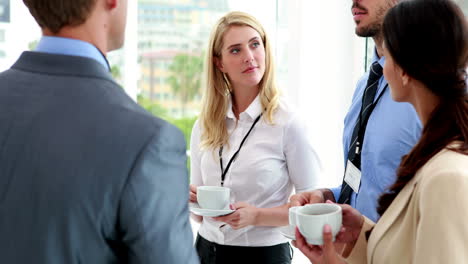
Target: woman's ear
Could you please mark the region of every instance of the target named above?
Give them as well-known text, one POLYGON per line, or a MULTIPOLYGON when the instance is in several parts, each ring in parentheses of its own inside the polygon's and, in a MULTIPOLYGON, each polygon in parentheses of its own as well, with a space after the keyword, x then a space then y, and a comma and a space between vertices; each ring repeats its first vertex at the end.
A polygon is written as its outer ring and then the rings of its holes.
POLYGON ((403 87, 406 87, 409 83, 411 81, 411 77, 407 74, 407 72, 400 68, 401 74, 401 78, 403 87))
POLYGON ((223 65, 220 58, 216 57, 213 57, 213 61, 215 65, 221 72, 225 73, 223 65))

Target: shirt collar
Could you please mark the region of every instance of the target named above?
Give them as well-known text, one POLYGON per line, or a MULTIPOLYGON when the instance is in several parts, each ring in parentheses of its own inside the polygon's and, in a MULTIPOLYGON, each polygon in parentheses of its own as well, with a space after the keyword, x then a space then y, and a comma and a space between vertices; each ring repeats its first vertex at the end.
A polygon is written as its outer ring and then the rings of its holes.
POLYGON ((376 47, 374 50, 372 62, 378 61, 378 62, 381 66, 383 69, 385 62, 385 57, 383 56, 379 58, 376 47))
POLYGON ((46 36, 42 36, 35 50, 35 51, 40 52, 56 54, 68 55, 86 57, 93 59, 101 63, 104 67, 110 71, 110 67, 108 62, 104 55, 93 45, 87 42, 75 39, 59 37, 46 36))
MULTIPOLYGON (((377 50, 375 47, 372 62, 373 62, 377 61, 383 69, 385 62, 385 57, 383 56, 379 58, 377 51, 377 50)), ((382 74, 382 76, 380 79, 378 88, 376 96, 380 95, 383 90, 387 85, 388 83, 382 74)))
MULTIPOLYGON (((245 113, 253 120, 254 120, 260 115, 262 111, 262 107, 260 99, 260 95, 257 95, 256 97, 249 106, 243 113, 245 113)), ((229 99, 229 103, 227 111, 226 116, 231 119, 235 119, 235 116, 232 110, 232 96, 230 101, 229 99)))
POLYGON ((230 101, 229 99, 228 107, 227 111, 226 116, 231 119, 235 119, 235 116, 232 109, 232 95, 230 101))

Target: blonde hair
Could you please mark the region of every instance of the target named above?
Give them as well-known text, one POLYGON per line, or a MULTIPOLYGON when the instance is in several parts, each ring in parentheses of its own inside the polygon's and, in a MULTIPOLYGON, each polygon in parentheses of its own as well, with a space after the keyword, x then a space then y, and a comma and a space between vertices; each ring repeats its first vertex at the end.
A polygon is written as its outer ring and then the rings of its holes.
POLYGON ((248 26, 256 30, 259 34, 263 42, 265 50, 265 72, 263 77, 259 84, 259 92, 262 108, 263 117, 271 124, 273 124, 273 116, 279 104, 279 91, 276 84, 275 75, 275 70, 270 42, 263 27, 255 18, 248 14, 241 12, 235 11, 227 14, 220 19, 215 26, 211 34, 206 59, 206 88, 203 99, 202 111, 200 115, 200 124, 202 129, 201 138, 201 147, 206 148, 215 149, 227 144, 228 140, 228 134, 225 121, 232 89, 228 79, 215 65, 215 58, 221 58, 221 51, 224 44, 223 39, 224 35, 231 26, 248 26))

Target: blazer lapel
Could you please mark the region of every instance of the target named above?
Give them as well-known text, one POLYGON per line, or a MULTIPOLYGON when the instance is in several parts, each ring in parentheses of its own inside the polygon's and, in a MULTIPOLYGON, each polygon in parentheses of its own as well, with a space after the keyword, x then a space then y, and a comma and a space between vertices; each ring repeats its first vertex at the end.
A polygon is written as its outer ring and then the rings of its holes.
POLYGON ((377 244, 388 229, 392 226, 396 219, 403 211, 406 207, 411 197, 412 197, 413 191, 418 181, 418 172, 413 179, 407 183, 407 184, 400 192, 395 199, 391 204, 375 226, 369 238, 368 245, 368 261, 372 262, 374 251, 377 244))

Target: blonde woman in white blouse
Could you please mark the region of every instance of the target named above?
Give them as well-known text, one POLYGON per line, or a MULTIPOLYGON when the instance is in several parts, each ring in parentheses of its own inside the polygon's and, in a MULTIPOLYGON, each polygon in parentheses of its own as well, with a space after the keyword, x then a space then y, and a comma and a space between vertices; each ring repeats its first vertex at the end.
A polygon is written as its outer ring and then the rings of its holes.
POLYGON ((212 218, 193 215, 194 219, 201 223, 196 246, 202 263, 291 263, 291 250, 287 239, 280 234, 279 227, 288 224, 288 199, 294 189, 299 192, 316 188, 317 179, 319 175, 319 160, 307 137, 304 125, 280 97, 276 87, 270 42, 259 22, 250 15, 240 12, 231 12, 220 19, 212 32, 207 57, 207 81, 202 112, 193 129, 191 140, 191 176, 190 201, 196 203, 196 186, 222 186, 230 188, 233 201, 231 208, 237 210, 230 215, 212 218), (229 166, 230 161, 245 138, 240 150, 229 166))

